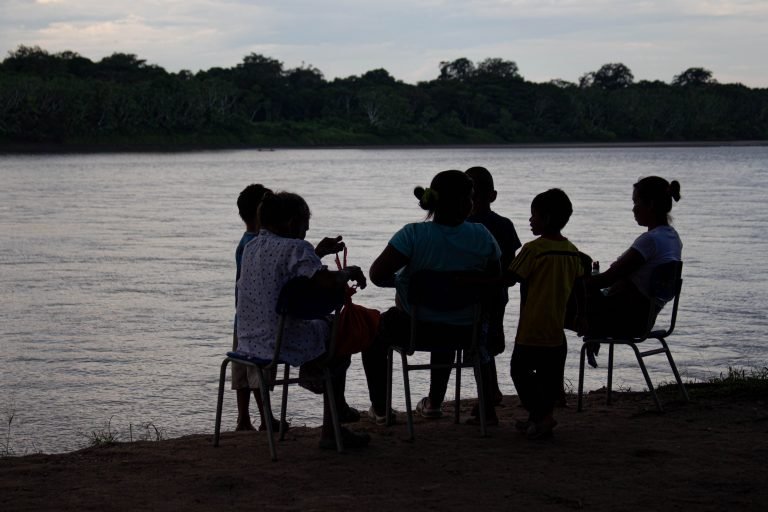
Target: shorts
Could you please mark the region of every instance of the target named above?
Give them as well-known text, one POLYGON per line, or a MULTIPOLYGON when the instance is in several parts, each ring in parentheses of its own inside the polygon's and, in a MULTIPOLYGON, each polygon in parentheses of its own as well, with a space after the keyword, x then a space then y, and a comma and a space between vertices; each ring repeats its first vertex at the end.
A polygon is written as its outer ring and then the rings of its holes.
MULTIPOLYGON (((249 389, 254 390, 259 389, 259 383, 257 375, 257 371, 255 368, 234 362, 231 362, 231 389, 249 389)), ((238 341, 236 333, 233 333, 233 351, 237 350, 238 341)))

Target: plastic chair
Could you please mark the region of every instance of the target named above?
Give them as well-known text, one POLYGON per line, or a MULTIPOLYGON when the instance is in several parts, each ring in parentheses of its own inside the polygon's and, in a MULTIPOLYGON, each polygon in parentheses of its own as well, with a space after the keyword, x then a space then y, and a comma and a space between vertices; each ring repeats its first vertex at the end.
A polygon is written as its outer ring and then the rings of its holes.
POLYGON ((344 302, 344 294, 343 289, 336 291, 321 290, 311 285, 309 278, 294 278, 284 286, 279 296, 276 311, 280 315, 273 357, 269 359, 262 359, 248 356, 238 352, 228 352, 221 365, 214 438, 214 447, 219 445, 222 408, 227 365, 232 362, 255 368, 263 403, 271 460, 277 460, 269 387, 283 385, 280 429, 280 441, 284 440, 285 433, 288 390, 288 386, 313 380, 322 380, 329 401, 334 429, 337 451, 343 453, 343 445, 339 415, 334 395, 331 370, 329 366, 335 350, 338 314, 344 302), (298 377, 290 378, 290 365, 280 359, 280 353, 286 320, 292 318, 307 320, 323 318, 334 312, 330 344, 323 359, 318 366, 322 368, 322 377, 316 378, 298 377), (270 378, 273 371, 277 374, 280 365, 284 365, 283 378, 271 382, 270 378))
POLYGON ((661 265, 655 269, 651 277, 651 292, 653 296, 665 301, 673 300, 669 327, 664 330, 653 330, 658 310, 652 303, 649 308, 647 325, 645 333, 640 336, 584 336, 581 350, 580 359, 577 412, 582 410, 583 383, 585 364, 585 354, 589 343, 607 344, 609 346, 607 388, 607 405, 611 403, 611 395, 613 371, 614 347, 618 345, 628 345, 633 349, 649 390, 659 411, 663 413, 663 408, 651 381, 643 359, 649 356, 662 353, 666 355, 680 391, 686 401, 690 400, 688 394, 679 374, 666 340, 672 333, 675 326, 682 283, 682 262, 670 262, 661 265), (661 348, 652 349, 640 352, 638 344, 654 339, 661 343, 661 348))
POLYGON ((392 388, 394 351, 401 355, 402 364, 409 440, 414 440, 413 415, 410 390, 409 375, 410 371, 429 370, 436 368, 455 368, 455 423, 459 423, 459 409, 461 378, 461 368, 473 367, 478 390, 481 435, 486 437, 486 405, 483 385, 482 362, 479 343, 482 320, 482 303, 489 288, 471 283, 471 276, 478 276, 480 273, 420 271, 411 276, 408 294, 408 298, 411 308, 410 331, 410 340, 406 346, 390 345, 387 352, 387 391, 386 406, 387 424, 392 425, 392 388), (467 326, 455 326, 446 324, 429 324, 420 321, 423 308, 447 312, 459 311, 471 306, 473 313, 473 323, 467 326), (454 351, 455 362, 451 364, 410 364, 407 358, 417 352, 430 352, 443 350, 454 351), (436 325, 453 328, 453 332, 450 340, 432 338, 427 326, 436 325), (466 355, 470 361, 464 360, 466 355))

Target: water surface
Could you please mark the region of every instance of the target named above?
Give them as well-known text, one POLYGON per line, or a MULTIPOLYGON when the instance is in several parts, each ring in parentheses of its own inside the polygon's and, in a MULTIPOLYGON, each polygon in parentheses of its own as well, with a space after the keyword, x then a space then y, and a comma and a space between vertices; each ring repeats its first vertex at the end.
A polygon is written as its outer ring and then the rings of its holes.
MULTIPOLYGON (((551 187, 562 187, 573 200, 575 212, 564 234, 606 268, 641 232, 631 214, 631 186, 639 177, 655 174, 681 181, 683 200, 673 208, 674 222, 684 242, 684 283, 678 326, 670 344, 684 378, 703 379, 735 367, 765 366, 768 354, 764 340, 768 286, 765 258, 768 248, 768 147, 722 148, 650 148, 307 150, 45 156, 0 156, 0 409, 2 424, 15 412, 10 441, 15 453, 70 450, 87 443, 83 435, 109 422, 127 440, 130 425, 152 422, 170 436, 213 431, 218 366, 232 339, 234 250, 243 229, 235 204, 239 190, 253 181, 304 195, 313 213, 308 239, 315 242, 324 236, 342 234, 350 247, 349 262, 367 269, 395 230, 405 223, 424 219, 411 193, 414 185, 425 185, 439 170, 484 165, 494 173, 499 197, 493 209, 513 220, 523 241, 532 239, 527 222, 532 196, 551 187)), ((313 394, 293 392, 290 414, 296 424, 317 425, 321 411, 313 394)), ((629 351, 617 351, 616 387, 643 389, 643 379, 629 351)), ((349 376, 348 401, 364 410, 369 405, 361 363, 356 356, 349 376)), ((392 291, 369 287, 355 298, 361 303, 382 309, 392 305, 392 291)), ((568 381, 577 383, 579 339, 569 336, 568 381)), ((513 288, 505 322, 508 340, 514 337, 519 299, 513 288)), ((503 392, 515 393, 508 372, 510 350, 498 358, 503 392)), ((672 377, 662 358, 648 360, 654 380, 669 381, 672 377)), ((224 428, 232 428, 235 415, 234 393, 226 393, 224 428)), ((603 386, 605 370, 588 370, 587 389, 603 386)), ((413 383, 414 400, 427 391, 424 379, 413 383)), ((395 407, 403 407, 402 387, 396 379, 395 407)), ((475 396, 471 378, 465 378, 465 396, 475 396)))

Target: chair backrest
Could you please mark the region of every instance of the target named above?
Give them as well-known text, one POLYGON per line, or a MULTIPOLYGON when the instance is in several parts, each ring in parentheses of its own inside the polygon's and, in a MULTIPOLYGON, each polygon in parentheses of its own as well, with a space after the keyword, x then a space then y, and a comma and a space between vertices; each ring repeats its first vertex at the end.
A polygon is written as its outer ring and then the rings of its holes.
POLYGON ((479 272, 457 272, 422 270, 413 274, 410 279, 408 293, 408 300, 411 305, 427 307, 431 309, 442 311, 454 311, 466 308, 482 301, 483 295, 487 290, 488 286, 473 283, 471 278, 481 276, 479 272))
MULTIPOLYGON (((417 333, 420 319, 419 310, 423 308, 444 312, 451 312, 472 308, 473 312, 471 345, 476 345, 479 337, 479 329, 483 304, 493 292, 498 292, 498 288, 484 284, 477 279, 485 275, 479 272, 457 272, 422 270, 411 275, 408 292, 408 299, 411 306, 411 331, 409 353, 413 352, 417 346, 424 347, 417 333)), ((461 325, 450 330, 452 337, 463 337, 461 325)))
POLYGON ((672 261, 660 265, 653 270, 650 280, 650 293, 656 300, 656 305, 652 304, 648 324, 648 333, 652 331, 657 316, 664 304, 673 301, 669 327, 664 332, 664 337, 669 336, 672 332, 675 326, 678 307, 682 283, 682 273, 683 263, 680 261, 672 261))
POLYGON ((301 319, 313 319, 322 318, 341 308, 345 299, 344 288, 333 289, 321 288, 315 285, 308 277, 298 277, 290 280, 283 286, 277 301, 276 312, 280 315, 285 315, 301 319))
POLYGON ((318 287, 307 277, 297 277, 288 281, 282 288, 277 301, 276 310, 279 316, 279 324, 272 361, 268 368, 280 362, 280 352, 286 320, 289 317, 305 320, 321 319, 328 317, 331 313, 336 312, 331 331, 331 340, 327 352, 328 361, 333 357, 335 349, 338 314, 342 307, 346 297, 344 288, 332 289, 318 287))

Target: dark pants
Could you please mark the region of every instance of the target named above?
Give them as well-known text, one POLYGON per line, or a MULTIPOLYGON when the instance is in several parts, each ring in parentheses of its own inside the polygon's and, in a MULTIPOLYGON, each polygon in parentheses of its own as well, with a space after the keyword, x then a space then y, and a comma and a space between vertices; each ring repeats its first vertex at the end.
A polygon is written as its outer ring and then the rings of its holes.
MULTIPOLYGON (((588 296, 587 305, 588 335, 630 335, 635 336, 644 334, 648 326, 649 316, 652 306, 650 300, 646 297, 630 282, 624 281, 611 288, 608 295, 597 292, 588 296)), ((658 313, 660 308, 653 306, 654 313, 658 313)))
MULTIPOLYGON (((396 308, 392 308, 382 314, 379 331, 371 347, 361 354, 368 384, 370 399, 377 413, 384 414, 386 405, 387 353, 389 346, 407 347, 410 342, 410 318, 408 314, 396 308)), ((467 337, 466 328, 441 324, 423 324, 418 327, 429 333, 428 342, 423 348, 435 349, 456 339, 458 334, 467 337)), ((429 398, 432 407, 438 407, 444 400, 451 371, 450 367, 431 370, 429 398)), ((430 364, 451 364, 455 359, 455 350, 439 350, 431 352, 430 364)))
POLYGON ((551 347, 530 346, 515 344, 511 361, 511 376, 518 394, 523 406, 529 413, 531 421, 537 422, 552 414, 556 402, 561 394, 566 345, 551 347))

